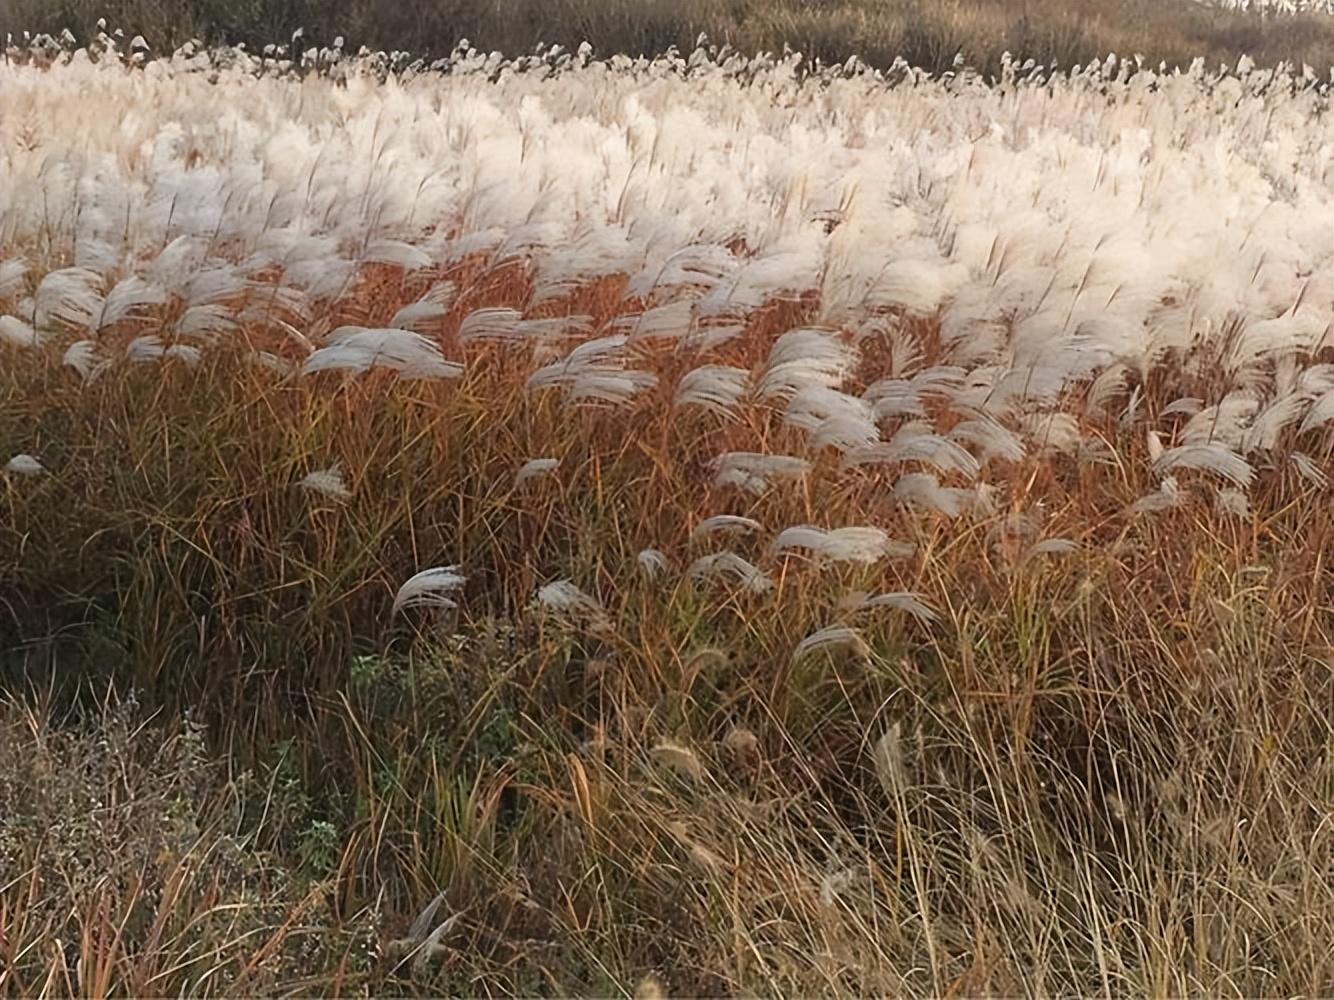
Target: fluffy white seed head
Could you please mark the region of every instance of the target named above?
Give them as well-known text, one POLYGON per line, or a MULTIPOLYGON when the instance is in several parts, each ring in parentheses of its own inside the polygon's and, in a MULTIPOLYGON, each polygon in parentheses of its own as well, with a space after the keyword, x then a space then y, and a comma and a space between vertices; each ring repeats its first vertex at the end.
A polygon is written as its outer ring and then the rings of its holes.
POLYGON ((39 475, 47 471, 41 462, 33 455, 23 453, 12 456, 6 463, 4 467, 5 471, 16 475, 29 476, 39 475))
POLYGON ((416 574, 403 583, 396 594, 392 609, 392 613, 416 607, 428 607, 443 610, 455 609, 458 605, 452 598, 465 584, 467 578, 459 573, 457 564, 426 569, 416 574))
POLYGON ((337 501, 345 501, 351 497, 351 493, 346 484, 340 466, 336 464, 327 468, 309 472, 298 484, 306 491, 337 501))
POLYGON ((515 479, 516 484, 522 484, 530 480, 545 476, 555 471, 560 466, 560 459, 551 457, 530 459, 522 465, 516 474, 515 479))

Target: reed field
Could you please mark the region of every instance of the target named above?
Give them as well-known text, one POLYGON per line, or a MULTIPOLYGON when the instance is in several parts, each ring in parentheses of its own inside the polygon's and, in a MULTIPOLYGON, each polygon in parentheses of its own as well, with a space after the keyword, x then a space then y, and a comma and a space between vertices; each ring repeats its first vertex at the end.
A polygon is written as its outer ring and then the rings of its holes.
POLYGON ((188 44, 169 55, 103 33, 86 46, 40 39, 0 60, 0 995, 1319 996, 1334 990, 1334 74, 1300 63, 1164 66, 1130 54, 1057 69, 1007 54, 994 74, 738 52, 712 43, 648 58, 550 47, 510 59, 463 43, 431 63, 326 44, 255 50, 188 44))

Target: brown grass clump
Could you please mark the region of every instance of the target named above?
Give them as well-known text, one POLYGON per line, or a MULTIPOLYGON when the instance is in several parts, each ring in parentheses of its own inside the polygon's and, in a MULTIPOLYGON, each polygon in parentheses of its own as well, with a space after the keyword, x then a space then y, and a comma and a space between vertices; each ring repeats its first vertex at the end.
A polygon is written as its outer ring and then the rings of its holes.
MULTIPOLYGON (((243 788, 253 775, 228 776, 207 757, 200 729, 186 721, 168 733, 131 699, 91 707, 81 718, 56 716, 46 699, 6 699, 0 714, 0 995, 138 996, 270 992, 312 981, 333 992, 346 991, 374 961, 375 927, 369 911, 345 922, 337 913, 327 885, 291 869, 255 844, 264 826, 242 822, 243 788)), ((268 793, 280 799, 286 790, 270 785, 268 793)))
MULTIPOLYGON (((221 352, 200 367, 126 371, 88 384, 7 371, 8 411, 61 474, 6 480, 1 540, 13 661, 29 679, 113 670, 172 711, 191 704, 202 729, 115 712, 70 730, 41 707, 7 708, 4 759, 26 763, 5 776, 4 988, 12 993, 267 990, 621 993, 750 994, 1322 994, 1334 988, 1334 787, 1327 496, 1282 467, 1267 471, 1243 520, 1193 503, 1147 516, 1129 510, 1153 486, 1136 467, 1037 453, 1007 474, 997 514, 955 526, 884 506, 873 483, 827 473, 742 508, 764 524, 892 522, 919 555, 870 568, 767 563, 783 600, 642 578, 634 554, 651 542, 684 564, 691 526, 717 507, 706 458, 727 449, 782 452, 788 430, 766 420, 653 422, 671 380, 627 410, 561 411, 550 398, 522 399, 503 358, 473 358, 458 382, 401 384, 376 376, 324 386, 279 381, 221 352), (858 611, 856 641, 792 649, 838 616, 835 587, 926 594, 939 620, 858 611), (396 588, 415 571, 447 556, 468 569, 459 609, 389 615, 396 588), (533 591, 556 570, 580 583, 603 617, 531 606, 533 591), (334 462, 344 470, 350 496, 334 500, 296 488, 301 475, 334 462), (1082 547, 1029 556, 1018 513, 1082 547), (561 454, 557 471, 507 486, 527 456, 561 454), (203 754, 202 737, 231 763, 226 775, 203 754)), ((525 301, 518 272, 466 280, 467 262, 449 276, 465 289, 440 334, 477 306, 525 301)), ((758 314, 726 363, 751 364, 807 308, 797 302, 758 314)), ((420 291, 393 281, 368 283, 348 310, 378 317, 420 291)), ((565 307, 604 320, 618 309, 616 285, 576 290, 565 307)), ((1096 427, 1119 455, 1142 449, 1109 419, 1096 427)))

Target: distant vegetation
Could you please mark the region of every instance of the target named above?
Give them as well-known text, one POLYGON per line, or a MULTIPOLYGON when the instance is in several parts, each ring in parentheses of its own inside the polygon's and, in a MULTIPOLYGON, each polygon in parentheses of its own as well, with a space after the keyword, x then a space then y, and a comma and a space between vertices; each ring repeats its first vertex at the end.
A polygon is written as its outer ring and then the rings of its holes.
POLYGON ((521 54, 540 42, 573 48, 586 39, 598 53, 658 54, 674 45, 688 52, 701 32, 742 51, 781 50, 785 44, 810 56, 840 62, 855 53, 874 65, 887 65, 900 55, 915 65, 936 70, 948 68, 958 52, 979 69, 994 72, 1004 51, 1067 67, 1109 54, 1142 55, 1151 64, 1185 65, 1198 56, 1232 65, 1245 53, 1262 65, 1285 61, 1327 69, 1334 63, 1334 19, 1317 12, 1269 16, 1178 0, 716 0, 445 0, 427 3, 384 3, 366 0, 11 0, 0 14, 0 32, 71 30, 81 39, 91 38, 98 18, 165 48, 195 37, 259 47, 304 28, 308 42, 327 43, 341 34, 351 47, 443 54, 463 37, 482 49, 521 54))

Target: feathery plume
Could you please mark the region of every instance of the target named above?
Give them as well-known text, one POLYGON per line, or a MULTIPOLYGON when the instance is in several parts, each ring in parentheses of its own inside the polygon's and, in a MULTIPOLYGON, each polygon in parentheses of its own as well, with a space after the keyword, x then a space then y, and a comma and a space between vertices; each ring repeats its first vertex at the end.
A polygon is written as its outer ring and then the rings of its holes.
POLYGON ((706 776, 706 771, 697 754, 688 747, 671 740, 662 740, 653 747, 652 756, 656 763, 675 773, 696 783, 703 781, 706 776))
POLYGON ((705 582, 721 577, 730 578, 743 589, 759 595, 772 589, 772 582, 766 574, 744 558, 730 551, 724 551, 703 556, 692 562, 687 571, 688 577, 695 581, 705 582))
POLYGON ((832 625, 821 629, 806 636, 795 648, 791 660, 795 664, 818 652, 824 651, 845 650, 858 657, 869 656, 870 648, 857 630, 848 626, 832 625))
POLYGON ((684 375, 678 384, 673 400, 673 407, 698 406, 724 417, 732 418, 737 404, 746 391, 750 373, 743 369, 720 365, 706 365, 694 369, 684 375))
POLYGON ((789 398, 802 388, 813 386, 836 388, 852 375, 857 361, 857 350, 837 336, 826 331, 809 328, 801 328, 787 331, 777 339, 771 349, 756 392, 762 398, 789 398))
POLYGON ((887 533, 878 528, 853 526, 827 530, 811 525, 801 525, 786 528, 770 543, 770 554, 779 555, 794 549, 806 549, 818 560, 855 563, 869 565, 886 558, 904 558, 912 554, 914 547, 909 544, 891 540, 887 533))
POLYGON ((718 457, 714 463, 715 473, 714 484, 715 488, 737 487, 747 492, 758 495, 765 492, 775 480, 798 480, 807 475, 811 468, 811 463, 799 457, 747 452, 728 452, 718 457))
POLYGON ((655 578, 665 573, 668 568, 668 563, 665 555, 659 549, 647 548, 640 551, 636 557, 636 562, 641 572, 648 578, 655 578))
POLYGON ((956 488, 941 487, 935 476, 928 473, 909 473, 898 477, 891 493, 898 502, 912 508, 936 513, 948 518, 955 518, 961 515, 974 497, 972 491, 956 488))
POLYGON ((1249 502, 1245 493, 1234 488, 1226 487, 1219 487, 1215 494, 1215 509, 1218 513, 1239 518, 1248 518, 1250 514, 1249 502))
POLYGON ((743 516, 720 514, 706 518, 699 523, 692 532, 691 537, 692 541, 702 541, 717 533, 734 534, 743 534, 757 532, 762 530, 762 525, 753 519, 743 516))
POLYGON ((544 458, 533 458, 524 463, 517 472, 515 479, 516 485, 524 483, 531 479, 542 477, 556 470, 559 466, 560 460, 556 458, 546 457, 544 458))
POLYGON ((1168 476, 1162 480, 1159 489, 1140 498, 1130 507, 1133 513, 1154 513, 1179 507, 1183 499, 1183 495, 1174 477, 1168 476))
POLYGON ((98 357, 96 342, 89 340, 81 340, 70 345, 63 355, 62 364, 75 370, 85 380, 90 379, 106 366, 108 362, 98 357))
POLYGON ((577 621, 585 622, 592 628, 602 631, 609 631, 612 625, 610 617, 601 603, 595 598, 583 591, 571 581, 567 579, 552 582, 543 586, 537 591, 537 600, 543 606, 577 621))
POLYGON ((1153 464, 1157 472, 1168 472, 1179 469, 1194 469, 1212 473, 1227 479, 1235 485, 1244 488, 1249 485, 1253 477, 1253 471, 1248 462, 1220 441, 1201 444, 1186 444, 1164 451, 1153 464))
POLYGON ((1326 473, 1305 453, 1298 451, 1294 451, 1289 456, 1290 461, 1300 476, 1309 483, 1321 489, 1329 486, 1329 479, 1326 473))
POLYGON ((458 573, 459 566, 451 565, 427 569, 417 573, 402 584, 396 594, 391 612, 395 614, 403 610, 416 607, 429 607, 444 610, 455 609, 457 605, 450 595, 455 594, 466 582, 467 577, 458 573))
POLYGON ((21 453, 10 458, 4 466, 4 471, 18 475, 33 476, 43 474, 47 470, 37 458, 29 454, 21 453))
POLYGON ((883 608, 900 611, 909 615, 925 625, 931 625, 940 619, 938 613, 925 603, 922 595, 910 592, 893 592, 871 595, 865 592, 856 591, 845 595, 838 602, 838 609, 854 613, 859 611, 883 608))
POLYGON ((344 501, 350 498, 351 494, 345 482, 340 465, 336 464, 327 468, 310 472, 298 484, 305 490, 333 500, 344 501))
POLYGON ((346 370, 362 374, 373 368, 383 368, 397 372, 400 379, 435 379, 460 377, 464 372, 461 365, 445 360, 434 343, 421 335, 407 330, 366 328, 346 325, 332 331, 325 345, 308 356, 300 369, 304 375, 323 371, 346 370))
POLYGON ((15 316, 0 316, 0 343, 8 344, 20 348, 32 348, 39 345, 39 338, 31 326, 15 316))

